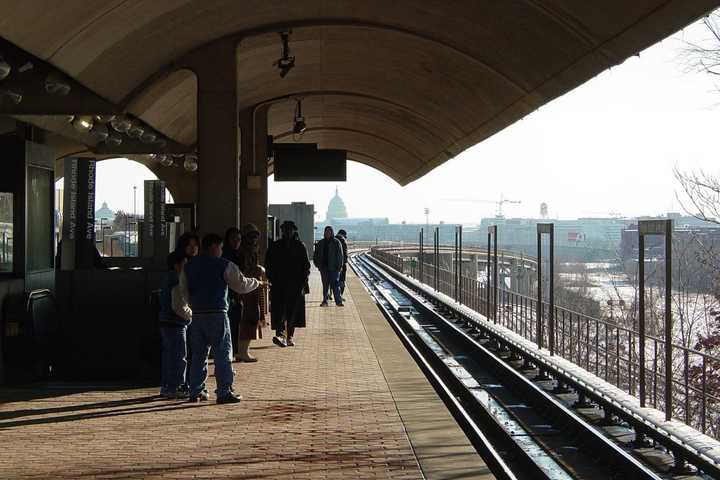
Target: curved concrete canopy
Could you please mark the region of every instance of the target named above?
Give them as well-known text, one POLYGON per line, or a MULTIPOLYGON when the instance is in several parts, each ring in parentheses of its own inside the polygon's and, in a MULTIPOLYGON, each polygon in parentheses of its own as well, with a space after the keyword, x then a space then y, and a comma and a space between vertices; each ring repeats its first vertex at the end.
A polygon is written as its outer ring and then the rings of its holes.
MULTIPOLYGON (((278 0, 216 1, 167 0, 70 0, 62 2, 24 2, 20 5, 0 4, 0 35, 59 68, 110 101, 121 104, 154 127, 183 144, 192 145, 196 138, 196 79, 190 71, 172 71, 187 53, 228 35, 238 39, 239 107, 250 107, 273 98, 301 95, 309 129, 303 140, 316 141, 322 146, 348 149, 352 157, 380 169, 402 184, 412 181, 458 153, 493 134, 556 97, 663 38, 720 4, 720 0, 610 0, 602 2, 559 0, 454 1, 406 0, 391 1, 314 0, 291 2, 278 0), (279 56, 279 39, 275 31, 293 27, 290 44, 297 66, 282 80, 272 64, 279 56)), ((288 102, 270 109, 269 132, 286 139, 294 105, 288 102)))

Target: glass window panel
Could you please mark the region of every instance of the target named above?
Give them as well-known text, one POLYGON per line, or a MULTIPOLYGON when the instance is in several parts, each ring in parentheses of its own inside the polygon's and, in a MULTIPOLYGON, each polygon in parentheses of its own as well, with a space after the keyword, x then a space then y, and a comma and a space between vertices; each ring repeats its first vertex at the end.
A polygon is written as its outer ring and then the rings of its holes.
POLYGON ((53 243, 54 227, 53 197, 54 193, 54 176, 52 171, 34 167, 29 167, 28 172, 27 235, 27 267, 29 272, 53 268, 53 255, 54 247, 53 243))
POLYGON ((0 273, 13 272, 13 223, 14 219, 13 202, 13 193, 4 192, 0 192, 0 273))

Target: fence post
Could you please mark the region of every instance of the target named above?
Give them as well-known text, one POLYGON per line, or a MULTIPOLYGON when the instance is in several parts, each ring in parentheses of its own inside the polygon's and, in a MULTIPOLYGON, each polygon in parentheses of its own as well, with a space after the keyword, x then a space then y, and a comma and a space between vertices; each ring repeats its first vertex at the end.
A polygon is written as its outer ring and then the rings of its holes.
POLYGON ((458 252, 459 256, 458 267, 458 284, 460 285, 459 294, 459 298, 458 300, 461 304, 463 301, 463 290, 462 286, 463 286, 462 280, 463 264, 463 249, 462 245, 463 237, 462 225, 459 225, 458 230, 459 241, 458 242, 458 252))
POLYGON ((672 327, 673 329, 671 292, 672 284, 672 234, 673 224, 672 220, 666 220, 665 231, 665 262, 666 270, 665 274, 666 278, 665 291, 665 330, 666 350, 665 373, 666 386, 665 391, 665 405, 666 403, 665 415, 666 421, 670 421, 672 414, 672 393, 673 389, 672 376, 672 327))
POLYGON ((491 267, 491 258, 490 254, 491 248, 491 227, 488 227, 487 240, 487 245, 486 274, 486 309, 485 313, 487 318, 490 319, 490 298, 491 294, 490 289, 491 267))
POLYGON ((639 308, 638 328, 639 332, 639 394, 640 406, 644 408, 646 405, 646 386, 645 382, 646 374, 646 361, 645 357, 646 335, 645 308, 645 279, 644 236, 639 230, 638 241, 638 269, 639 291, 639 296, 638 300, 639 308))
POLYGON ((418 272, 419 278, 420 283, 424 283, 423 269, 424 257, 423 246, 424 248, 424 232, 421 227, 419 234, 418 260, 419 260, 418 268, 418 272))

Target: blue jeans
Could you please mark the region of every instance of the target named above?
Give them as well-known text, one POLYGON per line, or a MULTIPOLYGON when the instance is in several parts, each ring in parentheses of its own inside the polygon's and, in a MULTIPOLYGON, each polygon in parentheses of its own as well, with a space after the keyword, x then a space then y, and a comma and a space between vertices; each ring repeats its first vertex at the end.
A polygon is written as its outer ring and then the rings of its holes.
POLYGON ((187 348, 186 335, 187 327, 183 326, 173 327, 167 327, 161 326, 160 331, 162 343, 161 387, 164 392, 176 392, 180 386, 184 384, 186 379, 186 374, 187 360, 186 362, 187 348))
POLYGON ((339 277, 339 271, 335 270, 320 270, 323 289, 323 302, 327 302, 329 298, 329 292, 331 288, 336 304, 342 303, 342 295, 340 290, 339 277))
POLYGON ((230 393, 233 382, 233 373, 231 361, 232 347, 229 319, 226 313, 214 313, 210 314, 194 314, 190 328, 191 332, 190 336, 192 356, 190 368, 190 395, 195 396, 205 389, 208 372, 208 355, 211 347, 214 353, 215 373, 217 383, 216 396, 221 397, 230 393))

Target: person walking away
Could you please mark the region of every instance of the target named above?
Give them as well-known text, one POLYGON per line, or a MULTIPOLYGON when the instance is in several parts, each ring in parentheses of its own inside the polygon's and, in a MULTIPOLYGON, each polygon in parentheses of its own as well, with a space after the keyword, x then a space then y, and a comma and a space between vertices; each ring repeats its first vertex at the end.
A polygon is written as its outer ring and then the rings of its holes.
POLYGON ((341 293, 339 287, 339 274, 343 264, 343 259, 342 246, 337 238, 335 238, 334 232, 331 226, 326 226, 324 230, 324 237, 316 245, 313 257, 314 264, 320 272, 323 286, 323 299, 320 307, 328 306, 329 292, 331 288, 337 306, 344 306, 341 293))
POLYGON ((159 322, 162 345, 161 378, 161 396, 169 399, 186 398, 189 394, 182 388, 186 383, 187 330, 192 318, 192 311, 182 297, 179 287, 179 278, 187 259, 178 253, 174 252, 168 255, 168 271, 163 278, 160 296, 160 315, 159 322))
POLYGON ((244 294, 256 289, 262 284, 258 280, 244 277, 235 264, 221 257, 223 241, 217 234, 207 234, 202 240, 202 253, 187 263, 180 277, 180 286, 183 297, 188 299, 193 312, 190 327, 193 356, 190 371, 190 401, 195 402, 209 400, 205 388, 208 371, 208 354, 212 346, 214 354, 217 403, 238 403, 242 397, 233 393, 232 388, 234 375, 231 362, 231 342, 227 299, 228 287, 237 293, 244 294))
POLYGON ((281 232, 281 239, 273 242, 267 252, 265 265, 267 277, 270 284, 271 325, 275 333, 272 342, 281 347, 291 346, 295 345, 294 335, 295 329, 305 327, 305 304, 304 297, 310 272, 310 264, 305 246, 296 236, 297 228, 293 221, 286 221, 280 226, 281 232))
POLYGON ((344 301, 344 293, 346 285, 346 278, 348 258, 347 233, 344 229, 340 229, 335 237, 340 241, 342 247, 343 257, 343 264, 339 276, 339 286, 342 300, 344 301))
MULTIPOLYGON (((256 362, 257 358, 253 357, 249 352, 249 347, 252 340, 262 338, 262 323, 265 319, 263 302, 264 292, 263 287, 238 296, 243 309, 238 321, 237 342, 237 360, 245 362, 256 362)), ((242 229, 242 240, 236 255, 231 261, 235 262, 242 274, 248 277, 263 280, 266 271, 259 263, 259 256, 260 234, 259 229, 253 224, 245 224, 242 229)))
MULTIPOLYGON (((236 358, 238 351, 238 332, 239 326, 243 313, 244 306, 242 300, 242 296, 231 290, 228 294, 228 302, 229 306, 228 313, 230 324, 231 338, 233 357, 236 358)), ((226 230, 224 242, 222 257, 232 262, 242 270, 240 267, 241 258, 240 260, 241 231, 236 227, 231 227, 226 230)))

